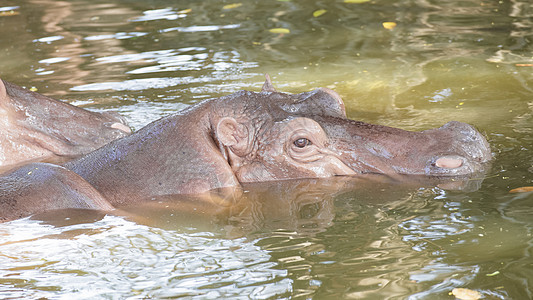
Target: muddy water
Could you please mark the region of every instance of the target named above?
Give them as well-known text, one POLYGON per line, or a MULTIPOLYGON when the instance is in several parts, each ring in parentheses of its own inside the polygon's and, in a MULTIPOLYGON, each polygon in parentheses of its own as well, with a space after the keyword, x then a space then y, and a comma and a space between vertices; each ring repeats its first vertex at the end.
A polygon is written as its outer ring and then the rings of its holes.
POLYGON ((338 1, 92 1, 6 0, 0 3, 0 78, 89 109, 121 112, 137 130, 151 121, 208 98, 224 95, 242 89, 259 90, 266 72, 280 91, 300 92, 323 86, 337 90, 345 100, 350 118, 418 131, 456 120, 471 123, 485 133, 496 155, 492 168, 483 181, 478 180, 465 189, 446 190, 436 183, 391 182, 383 179, 361 179, 354 185, 340 180, 281 183, 247 187, 247 197, 237 203, 200 203, 190 199, 171 199, 146 207, 125 209, 115 216, 70 211, 0 224, 0 298, 100 299, 187 298, 236 298, 451 299, 450 291, 457 286, 477 291, 487 299, 532 299, 533 193, 509 194, 509 189, 533 185, 532 130, 533 116, 533 6, 527 0, 481 1, 396 1, 372 0, 361 4, 338 1), (382 22, 396 22, 395 29, 385 29, 382 22))

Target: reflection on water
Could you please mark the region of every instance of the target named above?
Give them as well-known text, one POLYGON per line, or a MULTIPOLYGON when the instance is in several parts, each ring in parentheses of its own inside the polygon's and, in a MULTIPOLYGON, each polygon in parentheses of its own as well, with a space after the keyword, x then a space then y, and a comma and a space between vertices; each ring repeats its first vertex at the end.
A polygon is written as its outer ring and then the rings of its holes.
POLYGON ((162 77, 127 80, 120 82, 112 82, 96 83, 78 86, 71 88, 74 91, 88 91, 111 90, 121 91, 126 90, 144 90, 150 88, 163 88, 180 85, 205 84, 215 80, 228 80, 243 79, 237 75, 247 68, 257 67, 255 63, 241 63, 238 52, 220 52, 210 53, 206 48, 198 48, 190 47, 175 50, 153 51, 136 54, 132 54, 108 56, 96 59, 96 62, 107 64, 116 64, 121 65, 127 63, 155 63, 155 65, 130 70, 125 74, 144 74, 164 72, 187 71, 210 71, 210 77, 206 78, 196 78, 192 76, 173 78, 162 77))
POLYGON ((202 298, 368 298, 450 299, 449 291, 457 286, 477 290, 488 299, 532 299, 532 193, 508 194, 511 188, 533 185, 532 133, 533 8, 527 0, 492 1, 380 0, 351 4, 340 1, 254 1, 230 3, 217 0, 195 1, 96 1, 6 0, 0 4, 0 77, 89 109, 121 112, 137 130, 151 121, 208 98, 229 94, 241 89, 260 90, 264 73, 269 73, 280 91, 300 92, 319 87, 335 88, 345 100, 350 118, 414 130, 428 129, 455 120, 471 123, 487 134, 496 158, 484 183, 475 182, 474 189, 445 190, 435 184, 373 184, 347 189, 331 183, 304 185, 295 190, 277 182, 249 189, 246 200, 224 207, 168 199, 147 207, 124 208, 124 215, 92 218, 70 222, 64 214, 51 215, 44 223, 28 219, 0 224, 0 294, 2 298, 131 298, 188 296, 202 298), (397 22, 393 31, 383 27, 382 22, 397 22), (270 32, 275 28, 284 28, 286 33, 270 32), (316 10, 326 10, 321 16, 312 15, 316 10))
POLYGON ((141 298, 192 297, 209 298, 232 297, 244 294, 259 298, 285 294, 290 291, 291 280, 286 277, 287 271, 275 269, 275 263, 269 261, 270 255, 252 242, 244 239, 222 239, 211 233, 177 233, 139 225, 114 217, 106 217, 100 221, 90 224, 82 224, 59 228, 39 224, 35 221, 19 220, 2 226, 0 244, 2 248, 0 279, 0 297, 28 298, 55 297, 60 292, 62 298, 90 299, 99 298, 119 298, 134 297, 141 298))
MULTIPOLYGON (((161 199, 133 207, 124 207, 115 213, 126 217, 105 216, 81 211, 52 212, 39 217, 45 223, 27 219, 2 224, 0 237, 2 286, 10 287, 2 293, 6 296, 44 297, 60 294, 69 297, 163 297, 184 296, 204 298, 246 295, 253 298, 315 296, 351 298, 384 298, 394 295, 410 295, 414 298, 445 296, 452 288, 475 282, 477 276, 484 276, 488 271, 478 264, 464 264, 470 261, 492 263, 493 258, 508 255, 513 248, 503 242, 498 249, 487 243, 480 253, 469 240, 489 236, 492 229, 486 225, 481 231, 459 202, 448 199, 447 192, 437 188, 418 187, 422 182, 397 181, 379 177, 355 179, 339 178, 327 180, 303 180, 251 185, 237 202, 206 202, 182 197, 161 199)), ((488 288, 481 293, 503 299, 507 292, 488 288)), ((504 234, 521 229, 506 227, 504 234)))

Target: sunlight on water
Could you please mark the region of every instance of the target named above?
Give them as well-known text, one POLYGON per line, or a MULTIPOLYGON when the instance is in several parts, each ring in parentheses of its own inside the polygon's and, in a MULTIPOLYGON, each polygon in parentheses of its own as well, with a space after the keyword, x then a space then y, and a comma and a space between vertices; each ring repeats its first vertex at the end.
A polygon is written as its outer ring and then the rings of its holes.
POLYGON ((95 41, 109 39, 116 39, 118 40, 127 39, 139 37, 146 35, 148 33, 138 32, 117 32, 119 33, 111 34, 96 35, 85 37, 84 39, 88 41, 95 41))
POLYGON ((183 234, 142 226, 114 217, 106 217, 102 220, 91 224, 82 224, 58 228, 27 220, 20 220, 2 225, 0 243, 3 252, 0 258, 0 297, 24 297, 56 297, 60 291, 60 298, 93 299, 97 297, 115 298, 132 297, 142 298, 184 296, 206 298, 230 297, 246 294, 261 298, 284 294, 291 291, 291 280, 286 277, 288 271, 276 269, 276 263, 270 261, 270 254, 243 238, 231 240, 222 239, 206 232, 183 234))
POLYGON ((238 75, 248 68, 252 68, 258 65, 254 63, 245 63, 241 61, 237 52, 218 52, 212 53, 204 48, 189 47, 175 50, 167 50, 153 51, 136 54, 131 54, 108 56, 96 59, 97 63, 108 64, 122 64, 136 62, 149 63, 154 65, 134 69, 126 72, 126 74, 146 74, 164 72, 187 71, 199 70, 212 72, 210 77, 204 77, 196 78, 191 76, 175 78, 164 77, 137 79, 128 80, 120 82, 111 82, 95 83, 73 87, 71 90, 76 91, 88 91, 111 90, 121 91, 128 90, 144 90, 150 88, 158 89, 181 85, 187 85, 197 83, 207 83, 218 80, 235 80, 243 75, 238 75))
POLYGON ((162 9, 148 10, 143 12, 143 16, 138 17, 131 20, 131 21, 136 22, 146 21, 161 20, 175 20, 179 18, 183 18, 187 16, 186 14, 182 13, 176 12, 171 8, 166 8, 162 9))
POLYGON ((203 100, 243 90, 260 91, 265 72, 270 74, 277 90, 297 93, 324 86, 336 90, 344 99, 349 118, 412 130, 426 130, 453 120, 471 123, 487 136, 496 157, 484 181, 473 180, 472 189, 446 190, 432 186, 362 184, 352 191, 343 191, 313 182, 296 193, 282 183, 271 183, 257 194, 244 208, 213 216, 183 215, 164 206, 149 210, 144 207, 133 210, 147 222, 109 215, 99 220, 62 225, 26 219, 0 224, 0 298, 102 299, 143 298, 254 299, 282 298, 345 299, 451 299, 452 288, 476 289, 486 299, 528 299, 533 297, 533 252, 532 193, 508 194, 512 188, 533 185, 533 100, 533 10, 529 0, 490 1, 378 0, 359 3, 298 1, 256 1, 229 3, 216 0, 196 1, 26 1, 5 0, 0 8, 0 78, 91 110, 120 112, 136 131, 152 121, 171 114, 203 100), (396 22, 394 29, 385 28, 383 22, 396 22))

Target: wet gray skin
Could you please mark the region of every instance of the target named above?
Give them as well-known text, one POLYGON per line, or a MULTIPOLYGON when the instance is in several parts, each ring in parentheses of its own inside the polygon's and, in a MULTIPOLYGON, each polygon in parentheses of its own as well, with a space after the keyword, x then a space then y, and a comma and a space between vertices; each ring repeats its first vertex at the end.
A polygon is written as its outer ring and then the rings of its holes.
MULTIPOLYGON (((441 176, 463 176, 482 171, 492 156, 487 141, 472 126, 457 122, 450 122, 439 128, 418 132, 413 132, 346 119, 343 101, 336 93, 326 88, 299 94, 286 94, 275 91, 268 78, 261 93, 243 91, 219 98, 207 100, 174 115, 160 119, 131 135, 114 141, 78 159, 67 163, 61 169, 49 164, 36 163, 26 166, 24 171, 13 172, 0 179, 0 205, 25 207, 24 215, 40 212, 31 210, 34 201, 47 209, 54 206, 53 199, 60 199, 72 189, 80 200, 97 194, 103 210, 169 195, 186 194, 200 194, 217 189, 221 194, 234 195, 242 183, 305 178, 320 178, 371 173, 441 176), (24 186, 8 184, 17 175, 24 182, 24 186), (43 200, 52 202, 42 205, 44 192, 48 196, 43 200), (73 183, 65 184, 69 177, 73 177, 73 183)), ((61 208, 82 208, 87 206, 79 201, 72 204, 61 202, 61 208)), ((16 208, 11 210, 13 215, 21 216, 16 208)), ((0 216, 6 220, 11 216, 0 216)))
POLYGON ((257 182, 301 178, 316 178, 367 173, 410 174, 437 176, 449 176, 466 175, 483 170, 491 157, 490 148, 484 137, 469 125, 457 122, 451 122, 437 129, 415 132, 354 121, 346 118, 343 101, 336 93, 326 88, 299 94, 288 94, 276 92, 268 79, 261 93, 243 91, 227 96, 205 101, 180 113, 152 123, 133 135, 112 143, 78 160, 69 163, 65 166, 83 177, 115 205, 160 195, 201 193, 213 189, 238 187, 240 182, 257 182))
POLYGON ((41 161, 45 160, 54 161, 61 160, 62 157, 69 158, 85 154, 106 144, 115 139, 131 134, 131 131, 122 117, 109 113, 101 113, 93 112, 65 103, 55 100, 40 94, 22 88, 14 84, 0 80, 0 170, 27 162, 36 160, 41 161))
MULTIPOLYGON (((267 108, 272 118, 264 122, 249 156, 245 158, 239 156, 232 159, 235 172, 241 182, 253 182, 269 180, 309 177, 325 177, 366 173, 403 174, 441 176, 462 176, 484 171, 492 157, 489 145, 484 137, 470 125, 464 123, 452 121, 439 128, 418 132, 413 132, 346 119, 340 97, 330 90, 320 89, 312 92, 300 94, 294 99, 295 103, 267 108), (322 110, 310 109, 315 103, 324 104, 322 110)), ((275 98, 283 96, 273 93, 267 96, 275 98)))

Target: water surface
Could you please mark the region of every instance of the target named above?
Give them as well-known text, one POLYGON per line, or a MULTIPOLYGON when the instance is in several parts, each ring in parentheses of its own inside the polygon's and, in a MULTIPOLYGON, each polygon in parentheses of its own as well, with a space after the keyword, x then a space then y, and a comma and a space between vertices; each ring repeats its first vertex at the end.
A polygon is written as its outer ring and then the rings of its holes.
POLYGON ((359 184, 359 188, 335 190, 336 183, 310 181, 297 188, 280 183, 248 188, 249 199, 237 205, 198 212, 184 210, 197 204, 180 200, 140 209, 145 218, 66 212, 46 216, 45 221, 26 219, 0 224, 0 298, 46 298, 55 299, 234 298, 451 299, 451 289, 461 287, 479 291, 486 299, 532 299, 532 193, 510 194, 509 189, 533 185, 532 131, 533 113, 533 6, 526 0, 483 1, 373 0, 363 3, 294 0, 288 1, 94 1, 6 0, 0 3, 0 77, 50 96, 96 111, 119 111, 136 128, 208 98, 221 96, 243 89, 259 91, 265 73, 269 73, 279 91, 301 92, 324 86, 338 91, 346 102, 349 118, 411 130, 429 129, 453 120, 470 123, 486 134, 495 155, 492 169, 477 189, 445 190, 436 185, 388 184, 359 184), (393 30, 384 28, 383 21, 398 24, 393 30), (312 14, 319 10, 327 11, 316 17, 312 14))

